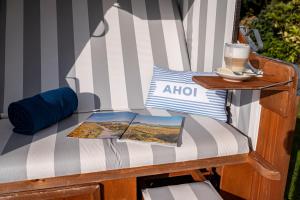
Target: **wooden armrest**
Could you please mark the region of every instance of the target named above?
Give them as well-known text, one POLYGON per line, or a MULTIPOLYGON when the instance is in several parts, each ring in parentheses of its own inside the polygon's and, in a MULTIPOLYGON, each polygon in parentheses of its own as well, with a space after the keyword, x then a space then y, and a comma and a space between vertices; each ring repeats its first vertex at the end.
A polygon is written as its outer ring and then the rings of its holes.
POLYGON ((289 114, 288 107, 288 103, 296 91, 297 81, 297 74, 294 68, 291 64, 285 62, 270 58, 265 57, 261 55, 252 52, 249 59, 253 66, 262 70, 267 76, 273 77, 273 80, 280 82, 291 81, 287 84, 278 88, 271 88, 272 90, 267 89, 262 91, 261 94, 260 103, 263 107, 268 109, 280 115, 280 116, 287 117, 289 114))
POLYGON ((248 162, 259 174, 268 179, 273 180, 280 180, 281 178, 280 172, 270 163, 264 159, 264 158, 254 151, 252 152, 250 152, 248 158, 248 162))

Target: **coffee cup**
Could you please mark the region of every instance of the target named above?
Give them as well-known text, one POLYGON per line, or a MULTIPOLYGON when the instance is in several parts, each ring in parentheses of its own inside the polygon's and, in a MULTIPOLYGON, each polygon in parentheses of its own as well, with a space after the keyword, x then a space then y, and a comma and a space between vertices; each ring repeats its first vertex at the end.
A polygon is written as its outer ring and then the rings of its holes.
POLYGON ((230 43, 226 43, 225 45, 224 54, 225 64, 227 68, 234 72, 242 72, 245 70, 245 66, 248 61, 249 56, 250 52, 250 47, 248 44, 230 43))

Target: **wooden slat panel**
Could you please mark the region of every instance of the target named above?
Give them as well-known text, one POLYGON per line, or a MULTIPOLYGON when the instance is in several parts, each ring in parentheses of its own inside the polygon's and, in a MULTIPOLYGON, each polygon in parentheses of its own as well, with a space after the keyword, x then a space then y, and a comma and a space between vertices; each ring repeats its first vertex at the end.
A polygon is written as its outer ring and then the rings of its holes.
POLYGON ((248 164, 240 164, 242 165, 237 165, 225 167, 221 171, 221 177, 222 175, 221 182, 221 190, 229 193, 239 197, 243 199, 249 199, 251 194, 251 190, 252 178, 251 174, 253 173, 253 168, 248 164))
POLYGON ((128 178, 126 179, 121 179, 108 181, 104 181, 103 184, 104 195, 104 200, 136 200, 137 198, 137 187, 136 178, 128 178))
POLYGON ((1 200, 54 200, 100 200, 100 189, 99 185, 93 185, 89 186, 80 186, 65 188, 58 188, 47 190, 33 191, 18 193, 11 194, 0 197, 1 200))

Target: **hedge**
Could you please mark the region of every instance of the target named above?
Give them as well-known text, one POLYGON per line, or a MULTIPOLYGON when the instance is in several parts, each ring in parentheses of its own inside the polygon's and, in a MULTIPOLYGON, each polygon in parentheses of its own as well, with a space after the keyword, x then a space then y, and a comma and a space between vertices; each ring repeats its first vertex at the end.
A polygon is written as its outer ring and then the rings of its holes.
POLYGON ((264 49, 260 53, 266 56, 275 58, 283 60, 289 62, 300 64, 300 0, 292 0, 287 3, 281 2, 273 2, 260 12, 258 16, 253 18, 249 24, 250 28, 255 28, 259 30, 261 34, 262 39, 264 43, 264 49))

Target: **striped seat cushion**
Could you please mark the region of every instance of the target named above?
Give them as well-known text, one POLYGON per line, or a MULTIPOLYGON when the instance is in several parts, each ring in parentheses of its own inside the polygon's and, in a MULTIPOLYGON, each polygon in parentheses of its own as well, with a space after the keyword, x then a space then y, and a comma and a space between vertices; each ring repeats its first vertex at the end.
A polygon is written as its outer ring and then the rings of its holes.
MULTIPOLYGON (((161 164, 223 156, 247 153, 249 153, 248 138, 241 134, 228 124, 209 118, 196 115, 184 115, 185 119, 181 143, 181 147, 169 147, 158 145, 144 144, 140 144, 129 142, 118 142, 114 140, 86 139, 69 138, 65 136, 77 125, 88 117, 91 114, 86 113, 84 114, 74 115, 32 136, 23 135, 17 134, 12 132, 12 126, 8 120, 0 120, 0 182, 7 182, 68 175, 133 167, 161 164)), ((182 115, 177 113, 153 109, 132 111, 143 114, 164 116, 177 115, 182 115)))
POLYGON ((142 191, 143 197, 144 200, 198 200, 222 200, 222 198, 208 180, 203 182, 200 182, 185 184, 169 186, 155 188, 145 189, 142 191))
POLYGON ((7 112, 8 103, 36 94, 43 91, 63 86, 71 86, 79 95, 79 111, 85 111, 97 108, 105 109, 118 109, 131 108, 140 109, 144 108, 144 104, 152 74, 152 66, 155 64, 178 70, 190 70, 183 28, 176 0, 63 0, 59 1, 51 0, 5 0, 0 3, 0 87, 0 112, 7 112))

